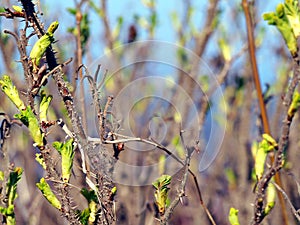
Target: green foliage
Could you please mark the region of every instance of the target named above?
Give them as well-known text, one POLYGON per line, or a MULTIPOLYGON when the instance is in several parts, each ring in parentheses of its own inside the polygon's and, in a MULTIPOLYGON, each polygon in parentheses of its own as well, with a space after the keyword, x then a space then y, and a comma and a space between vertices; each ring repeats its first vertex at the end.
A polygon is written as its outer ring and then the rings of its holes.
POLYGON ((36 153, 35 156, 36 154, 35 160, 42 166, 45 171, 47 167, 43 157, 42 157, 41 153, 36 153))
POLYGON ((12 5, 12 7, 15 11, 20 13, 21 12, 23 11, 23 8, 19 6, 15 5, 12 5))
POLYGON ((80 221, 83 225, 88 225, 94 223, 96 218, 97 206, 98 201, 97 196, 94 190, 92 190, 90 191, 84 188, 81 190, 81 194, 85 197, 88 202, 88 208, 87 208, 80 212, 78 212, 80 221))
POLYGON ((23 169, 19 167, 17 167, 11 172, 10 172, 8 181, 6 185, 7 206, 8 207, 0 207, 0 212, 6 219, 6 224, 9 225, 15 225, 16 223, 14 211, 14 200, 18 197, 17 192, 17 184, 18 182, 21 178, 23 171, 23 169))
POLYGON ((288 115, 289 117, 293 117, 300 106, 300 96, 299 92, 296 91, 293 96, 292 102, 288 110, 288 115))
POLYGON ((40 122, 45 121, 47 121, 47 112, 50 104, 53 97, 51 95, 47 96, 44 90, 41 93, 41 99, 40 108, 39 112, 40 122))
POLYGON ((21 120, 23 124, 27 126, 30 132, 30 134, 36 146, 40 147, 44 145, 44 136, 40 129, 38 120, 30 107, 26 107, 22 100, 20 99, 19 94, 17 88, 13 85, 12 81, 9 76, 5 75, 4 75, 2 79, 1 78, 0 83, 2 90, 16 106, 20 111, 19 113, 15 115, 15 119, 16 118, 21 120))
POLYGON ((240 211, 236 209, 231 207, 230 209, 228 218, 231 225, 240 225, 238 217, 238 211, 240 211))
POLYGON ((223 57, 225 60, 226 61, 230 61, 232 56, 231 55, 231 49, 227 40, 223 38, 220 38, 218 41, 219 46, 223 57))
POLYGON ((286 43, 288 48, 293 56, 296 56, 297 52, 297 37, 299 37, 300 33, 300 15, 298 5, 298 1, 296 0, 286 0, 284 4, 280 3, 278 4, 276 8, 276 12, 271 12, 263 14, 263 19, 267 21, 271 25, 275 25, 283 37, 286 43))
POLYGON ((40 190, 49 203, 54 207, 60 210, 61 208, 61 204, 57 198, 52 191, 49 185, 45 180, 44 178, 41 178, 39 183, 36 184, 36 185, 40 190))
POLYGON ((264 171, 265 163, 267 156, 268 152, 275 150, 277 148, 277 144, 275 140, 269 135, 268 134, 264 134, 262 135, 263 139, 258 145, 258 147, 253 149, 252 152, 255 161, 255 165, 254 167, 257 179, 259 180, 262 178, 264 171))
MULTIPOLYGON (((264 216, 268 215, 275 205, 276 193, 276 188, 274 184, 270 182, 268 185, 266 195, 267 195, 266 202, 266 206, 264 210, 264 216)), ((274 183, 274 178, 272 180, 274 183)))
POLYGON ((0 171, 0 181, 3 181, 4 179, 4 172, 2 171, 0 171))
POLYGON ((156 190, 155 191, 154 195, 155 199, 155 204, 157 205, 160 215, 163 215, 165 212, 165 210, 168 205, 168 193, 170 189, 168 186, 170 184, 171 180, 171 176, 167 175, 163 175, 160 177, 154 182, 152 184, 156 190))
POLYGON ((59 25, 58 21, 53 21, 55 22, 52 22, 47 31, 34 45, 30 53, 30 57, 33 63, 34 71, 35 73, 38 67, 40 63, 40 60, 46 51, 49 46, 54 42, 54 38, 53 35, 59 25))
POLYGON ((10 77, 6 75, 4 75, 0 81, 1 88, 2 90, 16 106, 20 111, 26 109, 26 107, 22 100, 20 99, 18 91, 16 87, 17 86, 14 86, 10 77))
POLYGON ((13 205, 14 200, 17 198, 17 191, 16 193, 17 185, 18 181, 20 180, 23 172, 23 169, 19 167, 17 167, 13 170, 15 171, 10 172, 9 177, 9 179, 7 183, 6 193, 8 197, 8 206, 13 205))
POLYGON ((15 118, 20 119, 24 125, 26 125, 28 128, 31 136, 34 142, 34 145, 38 147, 40 147, 44 146, 44 135, 40 129, 39 124, 39 122, 35 116, 35 115, 29 105, 25 110, 23 110, 18 114, 15 115, 15 118))
POLYGON ((73 159, 75 154, 74 149, 74 143, 73 139, 70 139, 64 143, 59 142, 55 142, 53 143, 53 147, 58 151, 62 158, 61 162, 62 168, 62 179, 64 182, 68 182, 70 178, 72 168, 73 164, 73 159))

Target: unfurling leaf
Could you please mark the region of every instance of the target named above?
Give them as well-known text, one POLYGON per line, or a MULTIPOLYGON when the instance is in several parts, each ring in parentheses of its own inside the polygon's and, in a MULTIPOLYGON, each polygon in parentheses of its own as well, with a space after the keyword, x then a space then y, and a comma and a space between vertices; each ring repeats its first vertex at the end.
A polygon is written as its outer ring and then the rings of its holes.
POLYGON ((44 146, 44 135, 41 130, 39 124, 39 122, 35 116, 35 115, 29 106, 25 109, 27 110, 22 110, 20 113, 15 115, 15 118, 20 119, 24 125, 26 125, 28 128, 31 136, 34 142, 34 145, 38 147, 40 147, 44 146))
POLYGON ((160 215, 164 215, 166 207, 167 207, 168 203, 168 193, 170 189, 168 186, 170 184, 171 180, 171 176, 167 175, 163 175, 160 177, 154 182, 152 184, 155 188, 156 189, 154 194, 155 198, 155 203, 158 208, 160 215))
POLYGON ((94 223, 96 219, 97 207, 98 199, 96 194, 94 190, 92 190, 90 191, 84 188, 82 189, 81 190, 81 194, 87 199, 88 203, 88 208, 79 213, 79 216, 81 223, 85 225, 92 224, 94 223))
POLYGON ((286 0, 284 4, 280 3, 278 4, 276 8, 276 12, 272 12, 263 14, 263 19, 267 21, 271 25, 275 25, 283 37, 293 57, 295 57, 297 54, 298 49, 297 44, 297 39, 300 35, 300 19, 299 15, 300 15, 298 7, 298 1, 294 0, 286 0))
POLYGON ((21 178, 23 171, 23 169, 19 167, 17 167, 11 172, 10 172, 8 181, 6 185, 6 191, 7 203, 7 207, 1 207, 0 205, 0 214, 1 214, 5 217, 6 223, 8 225, 15 225, 16 223, 15 215, 14 210, 14 200, 18 197, 17 192, 17 184, 18 182, 21 178))
POLYGON ((20 99, 18 91, 16 87, 17 86, 14 86, 10 77, 6 75, 5 74, 1 80, 0 78, 0 83, 2 91, 6 94, 9 98, 16 106, 20 111, 26 109, 26 107, 22 100, 20 99))
POLYGON ((59 152, 62 158, 61 162, 62 168, 62 179, 64 182, 68 182, 70 178, 72 168, 73 164, 73 159, 75 154, 74 149, 75 148, 73 139, 70 139, 64 143, 59 142, 55 142, 53 143, 53 147, 59 152))
POLYGON ((49 185, 45 180, 44 178, 41 178, 39 183, 36 184, 36 185, 40 190, 49 203, 56 208, 60 210, 61 208, 61 204, 57 198, 52 191, 49 185))
POLYGON ((255 161, 255 166, 254 166, 257 179, 259 180, 262 178, 264 171, 265 163, 267 156, 268 152, 275 150, 277 147, 277 143, 271 136, 267 134, 262 134, 263 140, 259 143, 255 153, 253 153, 253 154, 255 161))
POLYGON ((13 205, 14 200, 17 198, 17 191, 16 193, 17 188, 17 184, 18 182, 21 178, 23 171, 23 169, 19 167, 17 167, 13 170, 15 171, 10 172, 9 177, 9 179, 7 183, 6 191, 8 198, 8 206, 13 205))
POLYGON ((54 39, 53 34, 58 27, 59 24, 58 21, 53 21, 55 22, 52 22, 47 31, 34 45, 30 53, 30 59, 32 60, 35 73, 37 70, 38 65, 39 67, 40 61, 41 59, 44 54, 49 46, 54 42, 54 39))

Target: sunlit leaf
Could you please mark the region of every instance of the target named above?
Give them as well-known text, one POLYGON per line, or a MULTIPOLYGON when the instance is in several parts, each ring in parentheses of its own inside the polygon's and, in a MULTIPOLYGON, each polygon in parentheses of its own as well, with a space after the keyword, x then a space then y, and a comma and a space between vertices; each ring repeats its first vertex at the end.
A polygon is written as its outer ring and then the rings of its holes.
POLYGON ((41 178, 39 183, 36 184, 36 185, 40 190, 49 203, 54 207, 58 209, 61 209, 61 204, 55 195, 52 191, 49 185, 45 180, 44 178, 41 178))

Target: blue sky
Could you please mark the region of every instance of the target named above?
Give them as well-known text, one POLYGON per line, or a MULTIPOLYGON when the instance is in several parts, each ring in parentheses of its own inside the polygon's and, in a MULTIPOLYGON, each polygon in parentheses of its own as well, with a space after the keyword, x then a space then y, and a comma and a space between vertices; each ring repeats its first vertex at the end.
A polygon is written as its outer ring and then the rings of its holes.
MULTIPOLYGON (((276 74, 277 57, 270 54, 270 50, 274 45, 283 43, 279 34, 273 26, 267 26, 267 23, 261 20, 258 26, 264 28, 266 33, 266 37, 271 36, 262 43, 261 49, 257 53, 258 64, 261 74, 265 74, 261 78, 263 83, 274 81, 274 74, 276 74), (268 59, 267 64, 264 60, 268 59)), ((175 43, 176 37, 170 16, 174 11, 181 17, 183 13, 183 1, 165 0, 159 0, 156 5, 158 16, 158 25, 155 36, 157 40, 175 43)), ((134 22, 133 15, 138 15, 146 17, 149 16, 149 10, 145 7, 141 1, 131 0, 122 1, 114 0, 108 0, 108 10, 109 18, 112 28, 116 25, 119 15, 123 16, 125 28, 134 22)), ((221 20, 221 24, 232 43, 232 52, 238 51, 243 44, 244 37, 245 32, 240 32, 241 27, 235 26, 239 23, 244 24, 243 17, 239 18, 241 22, 232 21, 231 8, 240 5, 240 1, 235 0, 227 1, 220 1, 220 7, 223 11, 221 20)), ((74 1, 42 1, 46 25, 51 23, 55 19, 59 19, 60 27, 57 35, 63 36, 66 32, 67 27, 74 24, 74 19, 65 9, 68 7, 74 7, 74 1)), ((104 46, 101 40, 100 36, 103 30, 102 25, 95 13, 91 12, 90 19, 92 23, 91 40, 89 46, 93 51, 93 55, 102 55, 104 51, 104 46)), ((207 1, 193 1, 195 12, 193 18, 196 27, 199 28, 203 25, 207 1)), ((277 3, 282 1, 277 0, 275 1, 258 1, 258 14, 265 12, 274 10, 277 3)), ((217 40, 219 34, 215 34, 207 49, 206 56, 218 50, 217 40)), ((60 44, 67 47, 67 53, 66 58, 71 57, 74 52, 74 46, 68 44, 75 39, 69 39, 67 40, 60 40, 60 44)), ((144 40, 147 38, 145 33, 140 28, 139 36, 139 40, 144 40)), ((7 28, 11 25, 4 23, 2 28, 7 28)), ((20 4, 16 1, 12 1, 12 4, 20 4)), ((123 39, 126 39, 126 34, 123 34, 123 39)), ((98 4, 100 1, 94 1, 98 4)), ((122 32, 125 33, 126 29, 122 32)), ((1 65, 0 70, 1 73, 1 65)))

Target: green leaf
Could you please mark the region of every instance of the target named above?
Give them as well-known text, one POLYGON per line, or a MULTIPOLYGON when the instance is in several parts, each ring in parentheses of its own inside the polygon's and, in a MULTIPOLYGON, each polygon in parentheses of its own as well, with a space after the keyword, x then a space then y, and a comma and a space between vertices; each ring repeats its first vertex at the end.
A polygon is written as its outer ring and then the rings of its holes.
POLYGON ((46 164, 43 157, 42 157, 41 153, 36 153, 35 156, 36 154, 35 160, 42 166, 45 171, 46 169, 46 164))
MULTIPOLYGON (((269 181, 266 193, 267 196, 266 201, 266 206, 264 210, 264 216, 268 215, 272 209, 273 209, 275 205, 276 193, 276 188, 274 184, 270 182, 269 181)), ((271 180, 274 182, 274 179, 271 180)))
POLYGON ((268 152, 275 150, 277 147, 277 143, 271 136, 267 134, 262 134, 263 140, 259 143, 257 148, 252 150, 252 152, 255 162, 255 166, 254 166, 257 179, 259 180, 262 178, 264 171, 265 163, 267 156, 268 152))
POLYGON ((51 95, 47 96, 44 90, 41 93, 41 99, 40 108, 39 112, 40 122, 45 121, 47 121, 47 112, 52 99, 54 98, 51 95))
POLYGON ((300 105, 300 96, 299 92, 296 91, 293 96, 292 102, 288 110, 288 115, 289 117, 293 117, 298 109, 300 105))
POLYGON ((98 200, 97 196, 94 190, 92 190, 90 191, 85 188, 82 188, 80 192, 87 200, 89 204, 92 200, 93 201, 97 202, 98 200))
POLYGON ((10 205, 10 206, 7 207, 9 208, 5 208, 0 206, 0 213, 5 216, 6 220, 6 224, 9 225, 15 225, 16 223, 16 221, 14 211, 14 205, 10 205))
POLYGON ((222 38, 218 40, 218 44, 219 46, 224 59, 226 60, 224 61, 230 61, 231 59, 231 53, 230 44, 229 46, 228 41, 223 38, 222 38))
POLYGON ((85 225, 89 225, 88 221, 90 214, 90 210, 91 209, 87 208, 81 211, 77 211, 77 214, 81 223, 81 224, 85 225))
MULTIPOLYGON (((88 203, 88 208, 84 210, 80 213, 80 220, 82 224, 92 224, 94 223, 96 219, 97 207, 98 199, 96 194, 94 190, 92 190, 90 191, 85 188, 81 189, 81 194, 87 199, 88 203)), ((113 190, 114 188, 111 190, 116 192, 116 188, 115 190, 113 190)))
POLYGON ((172 177, 168 175, 163 175, 160 177, 154 182, 152 184, 156 190, 154 194, 155 200, 155 204, 157 205, 160 215, 163 215, 165 212, 165 208, 167 207, 168 199, 168 193, 170 189, 169 189, 168 185, 170 184, 171 180, 172 177))
POLYGON ((46 50, 54 41, 54 39, 53 34, 58 27, 59 24, 58 21, 53 21, 55 22, 52 22, 47 31, 34 45, 30 53, 30 57, 33 63, 34 71, 36 72, 38 65, 39 67, 40 61, 46 50))
POLYGON ((18 91, 16 87, 17 86, 14 86, 10 77, 6 75, 4 75, 0 81, 1 88, 2 90, 16 106, 20 111, 26 109, 26 107, 22 100, 20 99, 18 91))
POLYGON ((298 1, 296 0, 286 0, 284 4, 285 13, 290 25, 293 30, 294 34, 296 38, 300 36, 300 25, 299 14, 298 1))
POLYGON ((61 154, 62 160, 61 164, 62 166, 62 179, 64 182, 68 182, 70 178, 72 166, 73 166, 73 159, 75 154, 74 150, 74 146, 75 147, 73 143, 74 143, 73 139, 70 139, 64 143, 56 142, 53 143, 53 147, 61 154))
POLYGON ((60 210, 61 208, 61 204, 57 198, 52 191, 49 185, 45 180, 44 178, 41 178, 39 183, 36 184, 36 185, 40 190, 49 203, 54 207, 60 210))
POLYGON ((15 115, 15 118, 20 119, 24 125, 26 125, 28 128, 31 136, 35 144, 34 145, 38 147, 40 147, 44 146, 44 135, 40 129, 39 122, 35 116, 29 105, 26 109, 27 110, 22 110, 20 113, 15 115))
POLYGON ((17 184, 18 182, 21 178, 23 171, 23 169, 19 167, 17 167, 13 170, 15 171, 10 172, 8 182, 7 181, 6 193, 8 197, 8 206, 13 205, 14 203, 14 201, 17 197, 17 191, 16 193, 17 188, 17 184))
POLYGON ((15 5, 12 5, 12 8, 17 12, 21 13, 23 10, 23 8, 19 6, 15 5))
POLYGON ((17 184, 18 182, 21 178, 23 171, 23 169, 19 167, 17 167, 11 172, 10 172, 8 181, 6 185, 6 193, 8 201, 7 202, 7 208, 1 207, 0 208, 0 213, 5 216, 7 225, 15 225, 16 223, 15 215, 14 210, 14 200, 18 197, 17 192, 17 184))
POLYGON ((68 8, 66 9, 70 14, 75 15, 76 15, 77 11, 77 9, 75 8, 68 8))
POLYGON ((263 14, 263 19, 267 21, 271 25, 275 25, 283 37, 286 43, 288 48, 293 56, 296 56, 298 48, 297 47, 297 43, 296 38, 300 35, 300 31, 299 12, 297 4, 298 1, 292 1, 286 0, 284 5, 281 3, 277 5, 276 10, 276 12, 271 12, 263 14))
POLYGON ((0 171, 0 181, 3 181, 4 179, 4 172, 2 171, 0 171))
POLYGON ((231 225, 240 225, 238 218, 238 211, 240 211, 236 209, 231 207, 229 212, 229 216, 228 218, 231 225))

